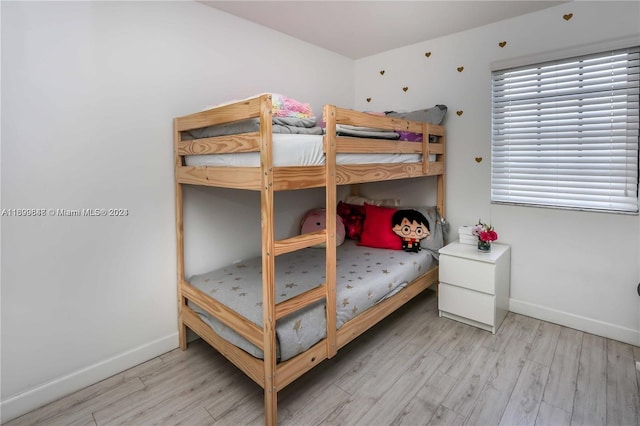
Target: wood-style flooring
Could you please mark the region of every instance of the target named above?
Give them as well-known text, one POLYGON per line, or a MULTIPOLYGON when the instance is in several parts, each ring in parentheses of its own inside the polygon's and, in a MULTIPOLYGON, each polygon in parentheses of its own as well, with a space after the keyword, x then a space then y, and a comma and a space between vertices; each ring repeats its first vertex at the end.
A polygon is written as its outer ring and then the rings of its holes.
MULTIPOLYGON (((635 369, 635 359, 640 360, 640 348, 510 312, 496 335, 438 316, 435 293, 427 291, 341 350, 335 358, 326 361, 279 393, 279 424, 286 425, 592 425, 640 426, 640 372, 635 369)), ((8 423, 12 425, 230 425, 263 425, 263 390, 202 341, 196 340, 185 352, 175 350, 31 412, 8 423)))

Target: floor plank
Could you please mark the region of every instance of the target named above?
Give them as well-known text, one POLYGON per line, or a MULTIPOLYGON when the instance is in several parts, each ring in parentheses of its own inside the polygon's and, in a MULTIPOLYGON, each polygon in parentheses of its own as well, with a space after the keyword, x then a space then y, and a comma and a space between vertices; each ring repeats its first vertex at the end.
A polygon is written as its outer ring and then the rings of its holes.
POLYGON ((582 332, 566 328, 563 328, 560 333, 558 339, 555 352, 544 391, 543 400, 544 401, 566 412, 571 413, 573 408, 574 398, 576 390, 576 384, 579 366, 579 360, 583 336, 582 332))
POLYGON ((622 343, 609 340, 607 342, 607 424, 616 425, 636 425, 640 416, 640 400, 638 392, 637 378, 632 346, 622 343))
POLYGON ((424 352, 420 352, 417 346, 416 354, 410 362, 409 367, 405 371, 383 395, 378 399, 378 403, 359 420, 365 424, 391 424, 401 413, 403 409, 427 383, 438 367, 445 360, 442 355, 429 350, 424 352))
POLYGON ((530 351, 527 358, 540 364, 548 366, 551 366, 562 327, 558 325, 546 322, 542 322, 538 328, 538 330, 530 351))
POLYGON ((571 421, 571 425, 588 425, 597 426, 606 424, 607 390, 607 364, 606 339, 585 333, 579 360, 579 366, 571 421))
POLYGON ((551 404, 550 404, 543 400, 540 406, 536 420, 535 426, 567 426, 571 424, 571 414, 568 412, 551 404))
POLYGON ((420 389, 395 418, 391 424, 396 425, 413 425, 422 424, 427 420, 431 419, 444 399, 456 382, 456 378, 436 370, 427 381, 424 386, 420 389))
POLYGON ((534 425, 542 399, 544 388, 549 372, 549 367, 527 360, 522 370, 505 411, 501 419, 500 424, 505 426, 518 425, 522 426, 529 425, 534 425))

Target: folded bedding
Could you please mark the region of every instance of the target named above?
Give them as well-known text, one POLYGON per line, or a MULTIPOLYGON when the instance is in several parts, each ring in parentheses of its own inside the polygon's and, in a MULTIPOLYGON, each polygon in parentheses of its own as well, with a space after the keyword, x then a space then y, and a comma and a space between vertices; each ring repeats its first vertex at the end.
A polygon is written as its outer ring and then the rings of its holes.
POLYGON ((275 117, 283 117, 306 118, 312 117, 313 115, 312 109, 308 103, 304 103, 280 94, 272 94, 272 112, 275 117))
MULTIPOLYGON (((272 94, 272 134, 291 134, 322 135, 325 131, 317 122, 309 104, 300 102, 279 94, 272 94)), ((182 140, 188 140, 253 132, 260 131, 260 123, 258 118, 254 118, 182 132, 182 140)), ((401 131, 392 131, 360 126, 337 124, 336 131, 339 136, 422 142, 423 134, 401 131)), ((407 112, 389 111, 382 113, 368 113, 415 121, 436 124, 441 124, 446 114, 448 108, 444 105, 437 105, 431 108, 407 112)), ((430 142, 437 142, 437 136, 430 136, 430 142)))
MULTIPOLYGON (((407 120, 422 122, 439 125, 441 124, 445 117, 448 109, 445 105, 437 105, 431 108, 407 112, 386 111, 385 113, 387 116, 399 118, 407 120)), ((424 136, 420 133, 416 133, 403 131, 398 131, 399 135, 399 140, 414 142, 422 142, 424 136)), ((429 142, 433 143, 437 142, 437 136, 430 136, 429 142)))
MULTIPOLYGON (((436 261, 429 250, 413 253, 396 250, 380 249, 358 246, 354 240, 348 240, 337 249, 337 328, 367 309, 398 291, 431 268, 436 261)), ((207 273, 191 277, 189 282, 202 291, 245 317, 258 326, 262 327, 262 302, 261 259, 258 257, 207 273)), ((276 257, 276 304, 316 287, 325 281, 325 250, 310 248, 276 257)), ((280 361, 286 360, 306 350, 326 336, 326 324, 324 300, 277 320, 276 332, 278 344, 277 355, 280 361)), ((190 301, 189 305, 220 336, 258 358, 263 358, 262 351, 211 316, 190 301)))
POLYGON ((392 140, 396 140, 400 138, 400 134, 396 132, 392 131, 387 131, 374 128, 348 125, 337 124, 336 127, 337 134, 340 136, 348 136, 365 138, 388 139, 392 140))
POLYGON ((430 123, 438 125, 442 123, 447 112, 447 107, 444 105, 437 105, 431 108, 412 111, 408 112, 386 111, 385 114, 391 117, 401 118, 407 120, 430 123))
MULTIPOLYGON (((260 125, 259 118, 249 119, 191 130, 183 133, 183 140, 187 140, 229 135, 243 133, 256 132, 260 130, 260 125)), ((272 133, 279 134, 300 134, 319 135, 323 134, 323 129, 317 125, 317 119, 314 117, 307 117, 303 118, 295 117, 272 117, 272 133)))

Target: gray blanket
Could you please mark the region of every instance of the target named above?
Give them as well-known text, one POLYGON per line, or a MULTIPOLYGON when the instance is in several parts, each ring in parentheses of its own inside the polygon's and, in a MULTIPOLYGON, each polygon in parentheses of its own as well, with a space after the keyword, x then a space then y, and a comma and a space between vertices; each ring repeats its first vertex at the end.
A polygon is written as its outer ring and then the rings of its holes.
MULTIPOLYGON (((183 140, 188 140, 242 133, 246 133, 259 131, 260 127, 258 118, 251 119, 191 130, 183 133, 183 140)), ((306 118, 280 117, 273 117, 272 122, 272 133, 297 134, 304 134, 319 135, 323 134, 323 129, 317 125, 317 121, 316 117, 306 118)))
POLYGON ((350 125, 345 125, 337 124, 336 127, 337 134, 341 136, 348 136, 366 138, 385 139, 396 140, 400 138, 400 134, 396 132, 382 130, 374 128, 354 126, 350 125))

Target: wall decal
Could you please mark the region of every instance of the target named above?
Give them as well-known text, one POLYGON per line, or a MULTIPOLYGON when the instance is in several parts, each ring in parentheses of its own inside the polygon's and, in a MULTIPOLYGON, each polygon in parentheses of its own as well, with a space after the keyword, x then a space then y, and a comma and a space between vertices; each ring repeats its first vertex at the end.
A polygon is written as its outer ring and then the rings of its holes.
POLYGON ((405 92, 409 91, 408 90, 408 87, 406 86, 401 89, 405 92))
POLYGON ((456 111, 456 113, 458 116, 462 116, 464 112, 462 111, 464 110, 460 110, 456 111))
POLYGON ((499 47, 504 48, 507 44, 507 42, 505 41, 500 42, 498 43, 499 47))
POLYGON ((371 98, 369 97, 365 99, 367 100, 365 101, 370 102, 371 100, 371 98))
POLYGON ((464 69, 464 67, 462 66, 458 67, 457 70, 458 72, 462 72, 464 69))
POLYGON ((475 157, 475 161, 478 163, 479 163, 484 159, 481 157, 475 157))
POLYGON ((567 13, 569 14, 564 14, 563 17, 564 20, 568 21, 573 17, 573 13, 567 13))
POLYGON ((381 70, 380 73, 382 75, 386 74, 385 73, 385 70, 381 70))
POLYGON ((425 55, 428 59, 431 55, 431 52, 429 51, 430 52, 426 52, 425 55))

